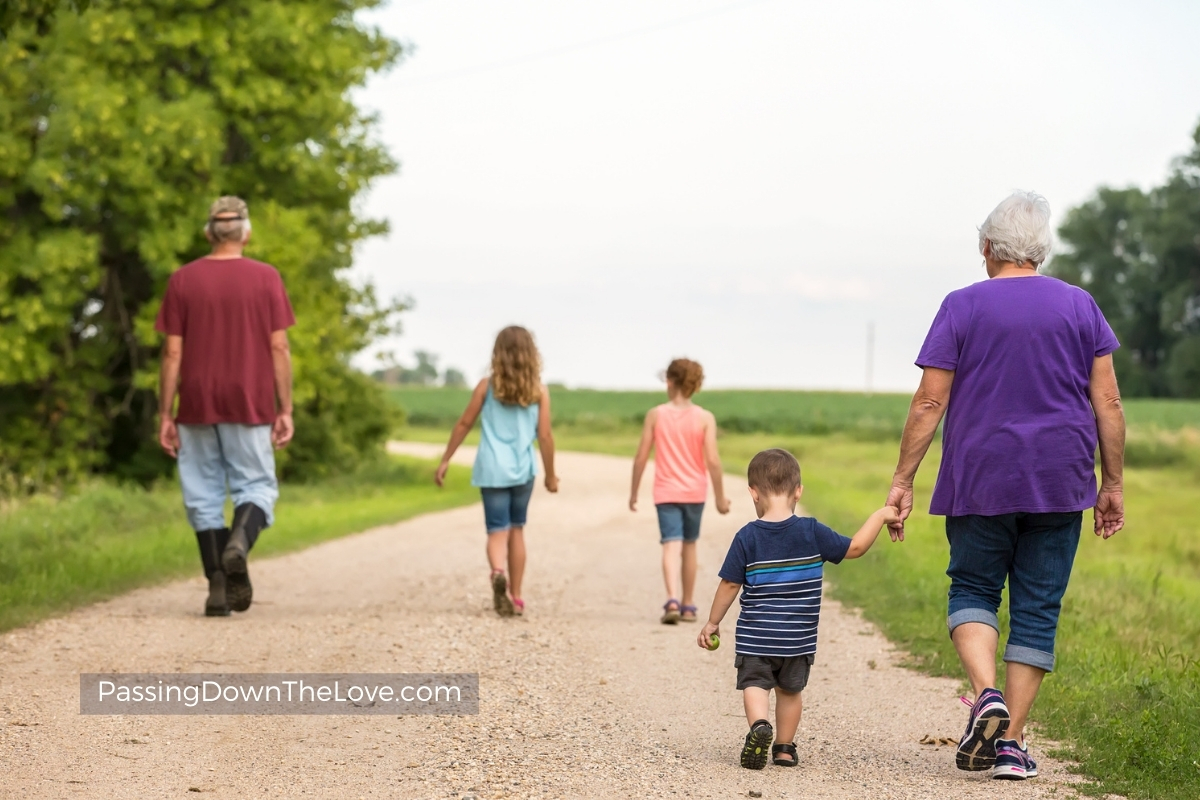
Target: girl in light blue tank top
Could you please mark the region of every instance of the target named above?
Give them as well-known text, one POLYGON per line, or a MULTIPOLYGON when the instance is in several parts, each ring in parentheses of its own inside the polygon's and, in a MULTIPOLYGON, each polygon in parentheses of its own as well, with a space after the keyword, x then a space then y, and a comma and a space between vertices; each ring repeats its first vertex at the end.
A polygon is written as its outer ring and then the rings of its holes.
POLYGON ((512 326, 501 331, 494 345, 491 377, 479 382, 460 420, 456 423, 435 479, 442 486, 452 457, 477 420, 481 419, 482 433, 472 471, 472 485, 480 488, 488 537, 487 546, 495 611, 503 617, 523 613, 525 605, 521 593, 525 561, 524 531, 528 506, 537 473, 534 450, 535 441, 541 451, 545 472, 544 485, 549 492, 557 492, 548 390, 540 381, 541 360, 531 334, 524 328, 512 326))

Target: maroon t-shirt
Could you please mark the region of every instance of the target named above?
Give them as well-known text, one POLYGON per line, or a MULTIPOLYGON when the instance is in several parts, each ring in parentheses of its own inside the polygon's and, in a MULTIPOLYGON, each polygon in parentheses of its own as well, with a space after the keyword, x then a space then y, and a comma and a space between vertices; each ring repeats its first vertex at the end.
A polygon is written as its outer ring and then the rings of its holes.
POLYGON ((247 258, 215 259, 206 257, 183 266, 170 277, 156 324, 158 332, 183 337, 178 424, 271 424, 276 418, 274 374, 270 342, 271 333, 295 325, 294 315, 279 273, 273 266, 247 258))

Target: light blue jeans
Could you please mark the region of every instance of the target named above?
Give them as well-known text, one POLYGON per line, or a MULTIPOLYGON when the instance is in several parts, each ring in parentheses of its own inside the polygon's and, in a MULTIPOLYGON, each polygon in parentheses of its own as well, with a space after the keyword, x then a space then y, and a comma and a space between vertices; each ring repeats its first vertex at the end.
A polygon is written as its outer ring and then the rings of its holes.
POLYGON ((222 423, 213 425, 179 425, 180 448, 177 461, 184 503, 190 524, 197 531, 219 529, 226 526, 224 510, 227 489, 235 508, 245 503, 253 503, 265 512, 268 526, 273 523, 273 509, 279 493, 270 425, 249 425, 222 423))

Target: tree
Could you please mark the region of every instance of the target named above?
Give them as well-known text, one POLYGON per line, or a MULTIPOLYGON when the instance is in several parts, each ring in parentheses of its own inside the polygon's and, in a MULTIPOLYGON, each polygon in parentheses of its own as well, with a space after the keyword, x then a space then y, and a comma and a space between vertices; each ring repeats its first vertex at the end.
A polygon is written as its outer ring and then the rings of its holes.
POLYGON ((459 370, 451 367, 445 370, 443 376, 443 385, 448 388, 463 388, 467 386, 467 380, 465 374, 459 370))
POLYGON ((402 384, 429 386, 435 383, 439 375, 437 367, 438 356, 426 351, 415 351, 414 355, 417 361, 417 366, 412 369, 401 367, 399 373, 398 382, 402 384))
POLYGON ((1092 199, 1069 211, 1058 233, 1070 249, 1054 258, 1049 272, 1092 293, 1123 345, 1113 357, 1125 392, 1129 395, 1200 397, 1200 125, 1193 134, 1193 151, 1177 160, 1166 183, 1145 193, 1138 188, 1116 189, 1101 187, 1092 199))
POLYGON ((208 251, 200 230, 210 201, 220 194, 240 194, 250 205, 255 234, 247 254, 280 267, 298 316, 293 333, 297 438, 281 462, 285 474, 300 476, 338 469, 377 446, 391 427, 389 406, 377 387, 350 367, 349 357, 393 328, 400 305, 380 303, 370 286, 355 286, 345 276, 356 241, 385 230, 383 223, 356 217, 351 202, 374 179, 393 171, 396 165, 372 138, 373 119, 356 109, 348 95, 372 73, 397 62, 399 45, 356 21, 355 13, 378 0, 92 0, 86 3, 22 0, 0 16, 0 337, 0 481, 24 490, 94 469, 145 480, 171 469, 153 441, 158 339, 152 326, 166 279, 177 266, 208 251))

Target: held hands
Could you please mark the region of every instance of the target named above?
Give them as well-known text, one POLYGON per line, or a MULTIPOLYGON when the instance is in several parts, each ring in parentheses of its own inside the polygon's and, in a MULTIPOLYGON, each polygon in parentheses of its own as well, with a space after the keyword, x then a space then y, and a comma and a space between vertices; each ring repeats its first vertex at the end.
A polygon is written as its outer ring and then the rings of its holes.
POLYGON ((179 455, 180 441, 176 423, 168 416, 163 416, 160 420, 159 442, 161 447, 168 456, 175 458, 179 455))
POLYGON ((1102 487, 1097 496, 1097 500, 1094 509, 1094 531, 1097 536, 1108 539, 1122 529, 1124 524, 1123 492, 1122 488, 1106 489, 1102 487))
POLYGON ((891 506, 885 506, 876 513, 881 513, 881 523, 889 526, 902 523, 899 507, 891 506))
POLYGON ((904 523, 911 513, 913 506, 913 488, 911 483, 895 481, 888 495, 885 505, 897 510, 897 519, 886 521, 892 541, 904 541, 904 523))
POLYGON ((707 622, 701 630, 697 638, 697 642, 699 647, 706 650, 710 649, 710 637, 714 635, 719 635, 719 625, 707 622))

